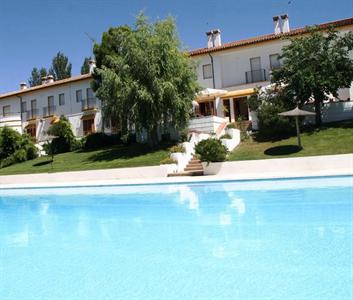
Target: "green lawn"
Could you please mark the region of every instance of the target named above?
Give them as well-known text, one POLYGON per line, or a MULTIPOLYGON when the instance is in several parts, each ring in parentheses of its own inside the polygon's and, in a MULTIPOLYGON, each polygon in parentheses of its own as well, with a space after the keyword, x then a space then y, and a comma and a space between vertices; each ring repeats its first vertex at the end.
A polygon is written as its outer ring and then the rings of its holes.
POLYGON ((139 144, 129 145, 130 146, 118 145, 98 150, 92 151, 78 151, 56 155, 54 159, 53 168, 51 166, 49 157, 43 157, 33 160, 17 164, 1 169, 0 170, 0 175, 24 174, 33 173, 72 171, 115 168, 132 167, 158 165, 160 161, 169 155, 168 149, 170 145, 167 145, 156 150, 151 150, 148 146, 139 144))
POLYGON ((255 139, 250 138, 241 143, 229 156, 229 160, 246 160, 261 159, 289 157, 311 156, 353 153, 353 120, 351 121, 330 124, 318 130, 301 133, 303 149, 299 151, 297 147, 297 136, 277 141, 270 141, 260 142, 255 139))

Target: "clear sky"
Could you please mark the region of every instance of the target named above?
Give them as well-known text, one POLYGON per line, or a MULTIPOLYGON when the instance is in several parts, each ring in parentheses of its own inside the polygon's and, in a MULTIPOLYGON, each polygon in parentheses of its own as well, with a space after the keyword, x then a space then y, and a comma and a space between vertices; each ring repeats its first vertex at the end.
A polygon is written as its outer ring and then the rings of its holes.
POLYGON ((353 17, 353 0, 347 0, 177 0, 171 1, 165 0, 18 0, 0 0, 0 93, 19 89, 20 81, 27 81, 34 66, 41 67, 50 65, 52 57, 59 51, 64 52, 69 58, 73 66, 72 75, 79 74, 83 58, 91 54, 92 44, 86 33, 99 42, 102 33, 112 26, 118 26, 124 24, 133 24, 135 15, 142 10, 153 20, 171 15, 176 18, 178 31, 183 44, 188 49, 198 48, 206 46, 206 39, 205 32, 210 29, 220 28, 222 32, 222 41, 226 42, 273 32, 272 16, 288 12, 291 28, 300 27, 344 18, 353 17))

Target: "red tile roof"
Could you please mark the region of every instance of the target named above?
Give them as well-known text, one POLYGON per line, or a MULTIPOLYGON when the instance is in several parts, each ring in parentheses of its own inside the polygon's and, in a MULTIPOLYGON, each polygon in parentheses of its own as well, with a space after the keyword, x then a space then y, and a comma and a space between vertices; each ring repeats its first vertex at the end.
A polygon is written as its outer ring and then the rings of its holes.
MULTIPOLYGON (((303 28, 294 29, 287 33, 281 34, 269 34, 241 40, 230 42, 217 47, 207 48, 202 48, 189 51, 189 56, 196 56, 214 52, 216 52, 230 49, 249 45, 264 42, 278 39, 289 36, 293 36, 303 34, 308 32, 307 27, 301 27, 303 28)), ((340 27, 352 25, 353 27, 353 18, 347 18, 349 19, 344 19, 326 23, 324 23, 317 25, 322 30, 330 28, 331 26, 336 27, 340 27)))
POLYGON ((59 85, 73 82, 91 78, 93 76, 90 74, 85 74, 83 75, 75 76, 61 80, 55 81, 51 83, 48 83, 32 87, 27 88, 27 89, 10 92, 4 94, 0 94, 0 99, 7 98, 7 97, 16 96, 35 91, 48 88, 59 85))

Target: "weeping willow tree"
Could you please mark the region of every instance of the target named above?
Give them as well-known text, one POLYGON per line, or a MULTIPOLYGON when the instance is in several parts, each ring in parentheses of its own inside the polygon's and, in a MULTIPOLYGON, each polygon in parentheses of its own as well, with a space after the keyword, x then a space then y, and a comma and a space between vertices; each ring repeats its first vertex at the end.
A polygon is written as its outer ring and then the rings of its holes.
POLYGON ((98 98, 102 100, 102 107, 104 118, 114 120, 119 123, 123 135, 128 132, 129 124, 133 124, 137 131, 146 130, 148 134, 148 140, 151 145, 158 145, 158 130, 167 124, 178 129, 186 127, 192 107, 192 102, 198 89, 197 78, 192 61, 181 48, 173 17, 158 21, 151 24, 144 15, 140 14, 137 18, 134 27, 122 26, 111 28, 103 34, 101 43, 94 46, 94 51, 97 67, 94 73, 92 86, 98 98))

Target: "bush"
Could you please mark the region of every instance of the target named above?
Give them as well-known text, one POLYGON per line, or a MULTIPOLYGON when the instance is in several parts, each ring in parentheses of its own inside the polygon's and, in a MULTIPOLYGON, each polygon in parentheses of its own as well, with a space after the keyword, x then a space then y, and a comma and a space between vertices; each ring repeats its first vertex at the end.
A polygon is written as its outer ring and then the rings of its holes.
POLYGON ((15 130, 9 127, 4 126, 0 131, 0 159, 4 159, 8 157, 21 147, 21 142, 22 138, 20 134, 15 130))
POLYGON ((32 143, 30 144, 29 144, 25 147, 26 155, 27 160, 31 160, 37 158, 38 156, 38 150, 34 144, 32 143))
POLYGON ((127 145, 131 144, 136 143, 136 134, 132 133, 127 133, 129 134, 126 134, 122 136, 121 137, 121 142, 126 145, 127 145))
POLYGON ((261 104, 261 100, 260 100, 258 92, 252 95, 247 99, 247 103, 250 110, 251 111, 257 111, 261 104))
POLYGON ((0 168, 3 168, 11 165, 15 163, 16 163, 16 162, 13 155, 11 155, 6 158, 0 161, 0 168))
POLYGON ((169 158, 166 158, 160 161, 160 163, 161 165, 166 164, 175 164, 177 163, 174 159, 167 157, 169 158))
POLYGON ((84 149, 93 149, 100 148, 117 144, 121 143, 120 135, 108 135, 104 133, 94 133, 87 136, 84 145, 84 149))
POLYGON ((58 122, 50 126, 50 127, 47 132, 48 135, 51 135, 57 137, 52 140, 52 145, 51 147, 54 155, 55 154, 62 153, 71 151, 73 147, 73 145, 75 141, 75 137, 72 131, 71 126, 71 125, 68 120, 64 117, 62 117, 58 122))
POLYGON ((174 146, 173 146, 168 150, 172 153, 185 153, 186 151, 183 145, 176 145, 174 146))
POLYGON ((17 150, 13 155, 15 163, 16 162, 23 162, 27 160, 27 154, 25 149, 21 149, 17 150))
POLYGON ((279 116, 278 114, 286 109, 283 106, 275 104, 269 103, 265 103, 260 106, 258 113, 259 135, 264 138, 269 139, 275 139, 290 136, 288 135, 293 134, 295 129, 293 119, 288 118, 279 116))
POLYGON ((16 131, 7 127, 5 127, 0 130, 0 168, 8 166, 13 164, 17 162, 20 162, 36 158, 38 154, 37 153, 37 149, 34 144, 31 137, 25 134, 21 135, 16 131))
POLYGON ((222 144, 220 140, 214 139, 208 139, 200 142, 196 145, 195 150, 196 154, 200 157, 201 161, 204 161, 208 163, 211 162, 221 162, 226 160, 227 150, 227 148, 222 144))
POLYGON ((227 133, 223 135, 219 138, 222 139, 232 139, 231 135, 227 133))
POLYGON ((86 140, 85 138, 80 138, 82 139, 75 139, 73 142, 71 149, 73 151, 80 150, 84 148, 86 140))

